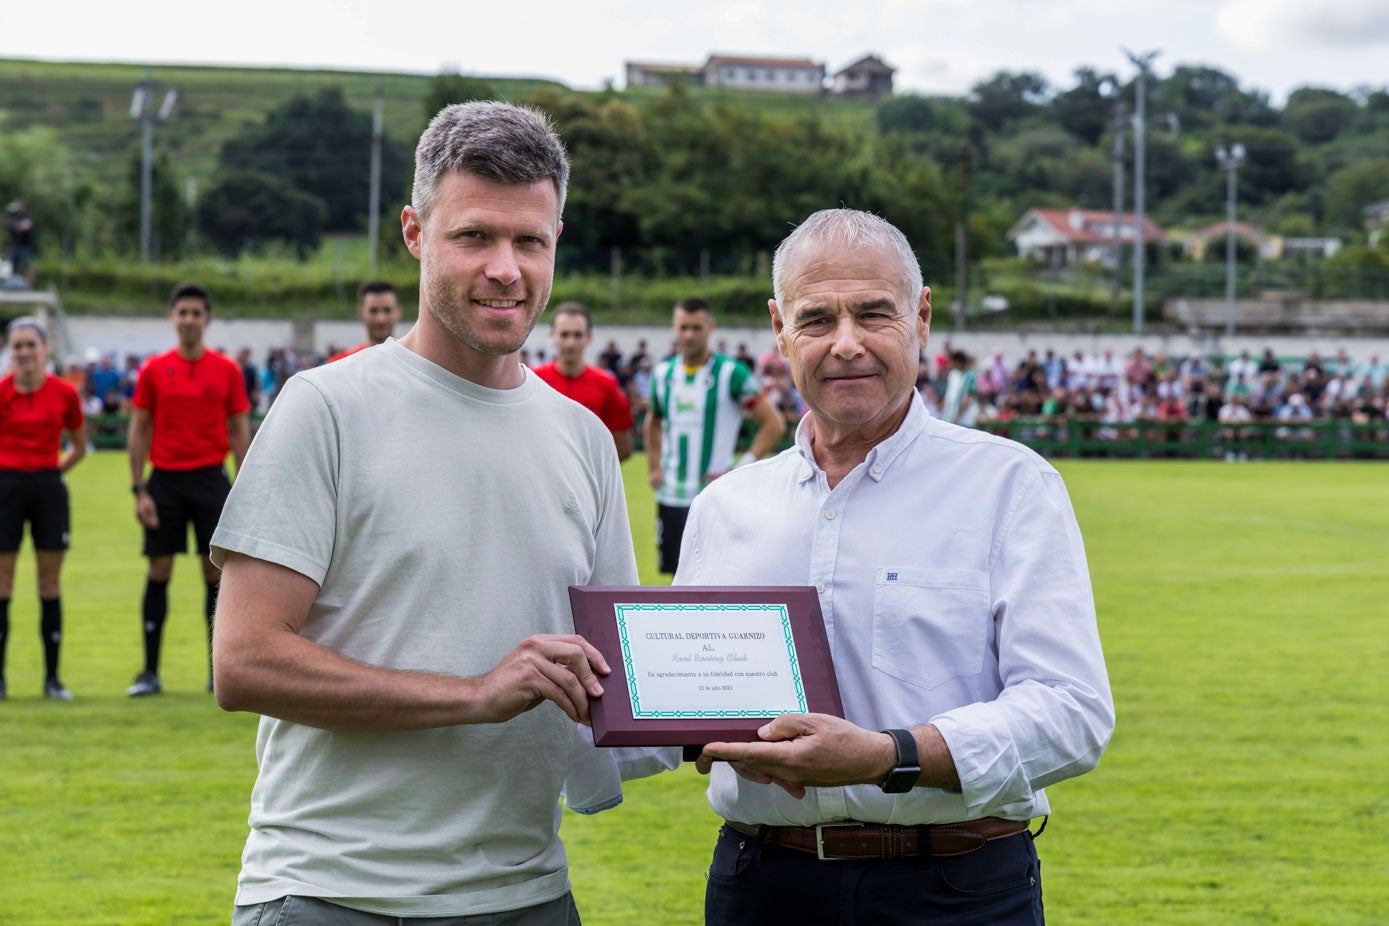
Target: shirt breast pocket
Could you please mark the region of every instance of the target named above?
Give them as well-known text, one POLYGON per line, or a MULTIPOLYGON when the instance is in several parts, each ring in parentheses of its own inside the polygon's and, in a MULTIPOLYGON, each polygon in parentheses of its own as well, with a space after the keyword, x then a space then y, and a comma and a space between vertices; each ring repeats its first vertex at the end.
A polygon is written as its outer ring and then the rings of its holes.
POLYGON ((983 670, 991 620, 988 574, 970 570, 930 569, 879 569, 877 574, 874 593, 872 657, 874 669, 920 688, 934 688, 953 677, 977 675, 983 670))

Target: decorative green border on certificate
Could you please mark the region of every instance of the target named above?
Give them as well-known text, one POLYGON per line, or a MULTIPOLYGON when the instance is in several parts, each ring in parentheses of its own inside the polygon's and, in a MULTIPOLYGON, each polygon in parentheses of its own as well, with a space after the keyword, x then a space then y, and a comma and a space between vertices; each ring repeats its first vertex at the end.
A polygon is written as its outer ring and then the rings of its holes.
POLYGON ((686 718, 690 719, 713 718, 752 718, 774 716, 783 711, 719 710, 644 711, 641 706, 636 680, 636 672, 630 652, 626 611, 727 612, 777 612, 779 616, 799 713, 809 713, 787 607, 783 604, 648 604, 614 604, 617 627, 634 719, 686 718))

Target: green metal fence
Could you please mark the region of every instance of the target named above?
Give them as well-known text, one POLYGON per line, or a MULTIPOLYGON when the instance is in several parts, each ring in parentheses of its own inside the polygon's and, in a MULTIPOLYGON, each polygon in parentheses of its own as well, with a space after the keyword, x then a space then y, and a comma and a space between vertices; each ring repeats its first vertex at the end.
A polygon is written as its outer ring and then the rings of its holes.
POLYGON ((1231 455, 1259 459, 1389 459, 1389 420, 1362 424, 1339 420, 1300 422, 1258 422, 1232 426, 1206 421, 1177 423, 1149 421, 1106 423, 1093 420, 1067 419, 1020 418, 979 424, 981 429, 1017 440, 1049 457, 1102 457, 1224 459, 1231 455))
MULTIPOLYGON (((1337 420, 1301 422, 1257 422, 1234 426, 1205 421, 1178 423, 1147 421, 1112 423, 1077 419, 1019 418, 981 423, 978 428, 1019 441, 1048 457, 1182 458, 1197 459, 1224 459, 1228 454, 1258 459, 1389 459, 1389 420, 1363 424, 1337 420)), ((97 449, 124 449, 128 419, 119 415, 88 416, 88 438, 97 449)), ((749 443, 755 426, 746 421, 741 445, 749 443)), ((781 447, 791 446, 792 433, 789 429, 781 447)), ((254 415, 253 429, 263 416, 254 415)), ((639 428, 636 443, 641 451, 639 428)))

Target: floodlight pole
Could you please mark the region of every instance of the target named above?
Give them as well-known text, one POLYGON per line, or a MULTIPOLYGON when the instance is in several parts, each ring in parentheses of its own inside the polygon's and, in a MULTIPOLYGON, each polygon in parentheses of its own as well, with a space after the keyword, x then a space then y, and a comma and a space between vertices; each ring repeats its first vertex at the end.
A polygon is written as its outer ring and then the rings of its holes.
POLYGON ((1116 115, 1112 149, 1113 167, 1113 270, 1111 308, 1117 308, 1121 295, 1123 263, 1123 240, 1124 164, 1125 148, 1122 105, 1116 115))
POLYGON ((160 85, 153 80, 151 67, 146 66, 143 80, 135 85, 131 106, 131 116, 141 122, 142 149, 140 205, 140 263, 150 263, 152 227, 152 165, 153 125, 156 120, 162 121, 169 118, 178 93, 174 90, 169 90, 162 104, 156 108, 153 95, 160 85))
POLYGON ((1226 337, 1233 337, 1236 329, 1235 315, 1236 287, 1235 259, 1236 253, 1235 231, 1237 192, 1237 173, 1247 154, 1243 144, 1236 143, 1228 150, 1223 144, 1216 148, 1216 159, 1220 167, 1227 175, 1227 189, 1226 208, 1227 220, 1226 249, 1226 337))
POLYGON ((1133 121, 1135 140, 1134 183, 1135 231, 1133 281, 1133 326, 1135 335, 1142 335, 1144 318, 1145 231, 1146 91, 1146 79, 1150 71, 1151 62, 1161 52, 1154 50, 1138 55, 1125 49, 1124 54, 1139 70, 1136 87, 1136 103, 1133 121))

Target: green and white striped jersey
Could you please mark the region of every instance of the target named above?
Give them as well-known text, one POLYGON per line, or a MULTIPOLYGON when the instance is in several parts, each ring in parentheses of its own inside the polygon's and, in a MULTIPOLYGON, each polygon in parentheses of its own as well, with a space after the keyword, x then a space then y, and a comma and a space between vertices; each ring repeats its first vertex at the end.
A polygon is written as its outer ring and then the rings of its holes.
POLYGON ((692 374, 687 374, 682 358, 678 355, 661 362, 652 373, 650 403, 652 412, 662 419, 662 459, 663 485, 655 491, 658 504, 676 507, 688 507, 703 486, 705 474, 725 472, 732 468, 736 442, 746 408, 760 395, 760 384, 745 365, 727 356, 712 353, 704 366, 692 374))

